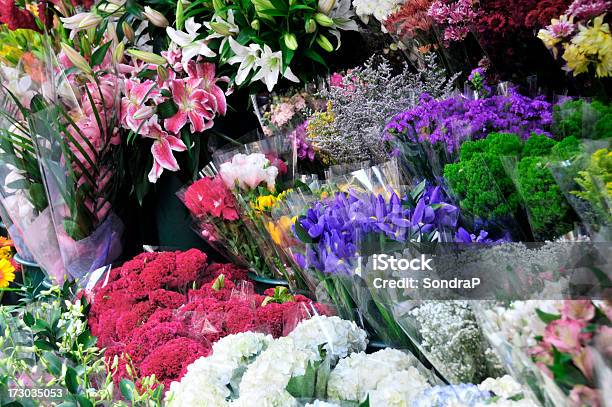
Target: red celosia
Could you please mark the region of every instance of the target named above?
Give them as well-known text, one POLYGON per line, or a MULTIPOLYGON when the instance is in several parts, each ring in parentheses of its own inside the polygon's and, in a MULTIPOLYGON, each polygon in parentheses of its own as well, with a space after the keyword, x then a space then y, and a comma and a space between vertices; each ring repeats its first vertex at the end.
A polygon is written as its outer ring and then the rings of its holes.
POLYGON ((185 204, 193 215, 197 217, 208 215, 225 220, 233 221, 238 219, 238 214, 233 196, 220 177, 211 178, 206 177, 197 181, 187 188, 184 195, 185 204))
POLYGON ((126 364, 129 360, 136 376, 142 377, 154 374, 167 387, 172 380, 179 380, 188 364, 200 356, 207 355, 214 342, 227 335, 252 330, 264 331, 278 336, 287 331, 287 321, 306 318, 309 314, 303 310, 317 308, 304 296, 296 296, 295 301, 282 304, 271 304, 261 307, 264 296, 254 295, 252 284, 246 281, 246 271, 230 264, 206 265, 207 255, 197 250, 193 249, 185 252, 144 253, 112 270, 105 285, 94 290, 94 299, 89 318, 89 323, 93 334, 97 336, 99 345, 106 348, 105 357, 110 361, 115 356, 120 356, 120 362, 113 379, 117 382, 127 375, 126 364), (225 281, 214 284, 223 273, 225 281))
POLYGON ((141 373, 143 377, 155 374, 157 379, 163 384, 165 389, 169 388, 171 382, 184 375, 187 367, 197 359, 204 356, 208 356, 210 352, 210 347, 188 338, 177 338, 166 343, 153 350, 144 360, 141 365, 141 373))

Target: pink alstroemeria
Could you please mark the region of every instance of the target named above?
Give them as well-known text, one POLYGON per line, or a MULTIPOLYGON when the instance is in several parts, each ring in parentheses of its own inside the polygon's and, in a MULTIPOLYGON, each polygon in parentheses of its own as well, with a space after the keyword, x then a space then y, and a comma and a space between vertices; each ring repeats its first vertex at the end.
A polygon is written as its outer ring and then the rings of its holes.
POLYGON ((586 326, 586 322, 567 318, 553 321, 546 327, 543 340, 545 345, 556 347, 559 351, 574 354, 579 353, 584 341, 589 339, 591 334, 582 332, 582 329, 586 326))
POLYGON ((142 124, 152 116, 147 113, 152 111, 146 108, 145 103, 151 101, 156 105, 160 103, 163 99, 160 91, 157 87, 157 83, 151 80, 146 80, 142 82, 132 79, 125 81, 125 92, 126 96, 121 100, 121 121, 123 126, 145 137, 150 127, 142 124))
POLYGON ((187 72, 190 78, 194 78, 201 79, 200 88, 213 94, 216 105, 216 112, 221 115, 225 115, 227 110, 226 99, 225 93, 217 84, 217 82, 229 82, 229 77, 216 77, 216 68, 214 63, 197 63, 192 60, 187 64, 187 72))
POLYGON ((165 120, 164 123, 165 129, 174 134, 178 134, 188 121, 191 123, 191 132, 196 133, 201 132, 212 127, 217 103, 214 95, 200 88, 203 79, 191 78, 170 81, 170 87, 172 94, 172 98, 177 105, 179 110, 175 115, 165 120))
POLYGON ((181 152, 187 150, 185 144, 178 138, 169 134, 160 127, 157 115, 153 115, 145 124, 148 129, 148 133, 146 137, 151 138, 155 140, 151 148, 151 152, 153 156, 154 160, 152 168, 147 177, 151 183, 155 183, 162 173, 164 169, 171 171, 177 171, 180 169, 175 157, 173 155, 172 151, 181 152))

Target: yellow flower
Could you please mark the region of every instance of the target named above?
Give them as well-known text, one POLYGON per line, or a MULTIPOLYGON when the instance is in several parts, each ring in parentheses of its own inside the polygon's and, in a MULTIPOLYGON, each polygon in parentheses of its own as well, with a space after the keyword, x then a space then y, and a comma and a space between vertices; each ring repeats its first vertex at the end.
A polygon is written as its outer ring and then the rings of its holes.
POLYGON ((281 246, 287 244, 290 240, 290 236, 291 228, 297 219, 297 216, 290 218, 286 216, 282 216, 276 224, 273 222, 267 222, 266 228, 275 244, 281 246))
POLYGON ((3 258, 4 259, 0 259, 0 288, 4 288, 8 287, 11 282, 15 280, 15 275, 14 273, 15 269, 13 265, 7 260, 3 258))
POLYGON ((277 201, 282 201, 286 199, 287 195, 293 191, 294 190, 290 188, 280 193, 277 197, 277 201))
POLYGON ((547 48, 552 49, 560 42, 560 39, 555 37, 546 29, 540 29, 537 35, 537 36, 544 44, 547 48))
POLYGON ((0 247, 0 259, 10 260, 12 257, 12 250, 10 246, 3 246, 5 247, 0 247))
POLYGON ((255 203, 251 203, 251 207, 256 210, 261 211, 266 211, 272 208, 278 199, 272 195, 265 195, 267 196, 262 196, 258 197, 255 203))
POLYGON ((596 17, 593 21, 593 25, 589 27, 581 24, 579 27, 579 33, 575 35, 571 42, 580 48, 581 52, 592 55, 598 55, 596 54, 605 55, 606 50, 610 50, 610 29, 608 24, 603 22, 603 16, 596 17))
POLYGON ((566 44, 565 49, 563 54, 563 58, 566 62, 567 66, 566 69, 573 71, 574 77, 582 73, 587 72, 589 63, 588 59, 585 55, 579 48, 579 47, 573 44, 566 44))

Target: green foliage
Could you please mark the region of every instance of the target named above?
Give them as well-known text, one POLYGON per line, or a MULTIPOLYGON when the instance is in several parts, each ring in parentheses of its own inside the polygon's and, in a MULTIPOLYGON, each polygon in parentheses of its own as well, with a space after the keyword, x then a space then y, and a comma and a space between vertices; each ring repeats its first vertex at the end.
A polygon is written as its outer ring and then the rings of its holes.
POLYGON ((576 137, 570 136, 559 142, 545 136, 533 134, 524 144, 515 134, 492 133, 485 139, 465 142, 461 147, 459 162, 445 166, 444 175, 449 187, 459 199, 461 209, 467 213, 489 220, 509 215, 520 217, 523 206, 527 211, 533 234, 538 239, 550 239, 571 230, 573 212, 549 168, 550 162, 569 159, 580 151, 580 142, 576 137))
POLYGON ((513 156, 517 157, 520 153, 522 148, 520 138, 514 134, 500 133, 492 133, 486 139, 465 142, 461 147, 459 162, 445 166, 444 175, 452 191, 461 198, 460 206, 464 210, 474 215, 488 219, 513 213, 518 208, 518 198, 511 179, 507 175, 502 162, 502 157, 513 156))
POLYGON ((553 126, 552 131, 556 138, 561 139, 571 136, 578 138, 600 139, 608 137, 612 134, 612 105, 608 105, 598 101, 594 101, 590 103, 582 100, 571 100, 554 107, 553 116, 553 126))
POLYGON ((534 237, 544 240, 559 236, 572 229, 572 211, 564 195, 548 167, 549 159, 545 157, 525 157, 518 164, 518 188, 522 199, 529 213, 529 217, 534 237))
POLYGON ((612 222, 612 151, 608 148, 600 149, 591 155, 587 168, 583 171, 580 171, 576 181, 582 190, 571 192, 575 195, 589 202, 600 218, 606 222, 612 222))

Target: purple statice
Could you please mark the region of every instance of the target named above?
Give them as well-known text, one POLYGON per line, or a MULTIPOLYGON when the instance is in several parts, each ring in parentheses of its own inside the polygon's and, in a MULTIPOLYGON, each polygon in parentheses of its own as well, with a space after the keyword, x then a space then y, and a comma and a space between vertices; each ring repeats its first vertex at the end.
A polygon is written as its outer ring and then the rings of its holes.
POLYGON ((354 269, 361 242, 375 235, 375 241, 386 240, 398 242, 436 240, 436 232, 441 229, 451 229, 456 230, 459 213, 458 208, 445 202, 439 187, 429 187, 416 197, 407 196, 401 198, 393 192, 388 199, 377 194, 359 195, 351 192, 347 194, 339 192, 332 197, 315 203, 308 209, 306 214, 298 219, 299 226, 307 233, 310 240, 304 255, 297 255, 297 261, 303 268, 313 268, 326 273, 351 273, 354 269))
POLYGON ((314 161, 315 157, 315 152, 314 148, 307 138, 308 121, 305 121, 298 126, 297 126, 289 136, 291 140, 294 144, 297 154, 297 158, 300 160, 305 160, 314 161))
POLYGON ((608 0, 575 0, 569 7, 565 14, 572 16, 578 20, 588 20, 598 16, 612 10, 612 1, 608 0))
POLYGON ((426 142, 433 144, 442 143, 449 152, 456 151, 464 140, 485 138, 491 132, 505 132, 517 134, 523 139, 527 139, 533 133, 550 136, 547 130, 552 122, 552 105, 541 97, 533 98, 523 96, 511 89, 507 95, 499 95, 473 100, 458 96, 437 100, 426 94, 422 94, 418 105, 393 117, 385 128, 384 139, 393 141, 426 142))

